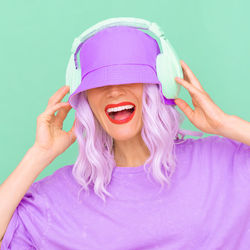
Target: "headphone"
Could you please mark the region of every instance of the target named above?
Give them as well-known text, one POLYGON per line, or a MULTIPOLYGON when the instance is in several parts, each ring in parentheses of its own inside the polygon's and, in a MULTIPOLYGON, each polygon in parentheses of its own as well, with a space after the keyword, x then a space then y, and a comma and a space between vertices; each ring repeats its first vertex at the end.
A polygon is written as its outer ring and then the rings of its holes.
MULTIPOLYGON (((81 44, 89 38, 93 36, 98 32, 103 29, 114 26, 127 26, 134 27, 139 29, 148 30, 154 34, 155 36, 159 38, 161 45, 161 53, 158 54, 156 60, 156 66, 157 76, 161 84, 161 89, 163 96, 169 99, 174 99, 178 97, 180 90, 180 85, 175 82, 175 77, 183 78, 183 74, 179 59, 174 49, 168 40, 166 39, 163 30, 155 22, 151 22, 144 19, 139 18, 125 17, 120 17, 116 18, 110 18, 100 22, 92 26, 86 30, 78 37, 74 39, 71 50, 71 56, 67 67, 66 74, 66 84, 64 85, 69 85, 71 94, 77 89, 81 82, 81 69, 78 68, 77 63, 77 55, 80 49, 79 45, 81 44)), ((173 101, 171 105, 176 105, 173 101)))

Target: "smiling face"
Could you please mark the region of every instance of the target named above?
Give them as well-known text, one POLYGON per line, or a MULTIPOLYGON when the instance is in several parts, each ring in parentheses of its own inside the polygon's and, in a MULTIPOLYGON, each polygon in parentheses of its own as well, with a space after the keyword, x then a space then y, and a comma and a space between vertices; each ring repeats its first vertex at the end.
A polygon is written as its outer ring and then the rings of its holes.
MULTIPOLYGON (((90 89, 86 91, 88 101, 93 113, 105 131, 115 140, 121 141, 130 139, 134 137, 140 133, 142 126, 142 103, 143 87, 143 83, 132 83, 134 84, 129 84, 113 85, 90 89), (130 114, 126 111, 122 111, 113 114, 116 116, 110 115, 110 117, 106 111, 110 104, 117 104, 122 103, 117 107, 126 105, 128 108, 133 107, 123 102, 129 102, 129 104, 135 106, 134 112, 130 114), (127 118, 125 117, 129 116, 128 121, 124 123, 118 120, 127 118), (112 116, 116 121, 112 122, 112 116)), ((108 109, 108 111, 116 111, 111 109, 112 110, 108 109)))

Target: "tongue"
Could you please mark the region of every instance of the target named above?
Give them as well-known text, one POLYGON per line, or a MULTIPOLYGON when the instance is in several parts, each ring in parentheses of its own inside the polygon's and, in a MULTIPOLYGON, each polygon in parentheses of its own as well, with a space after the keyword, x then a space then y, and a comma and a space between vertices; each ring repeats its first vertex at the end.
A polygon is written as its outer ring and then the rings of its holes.
POLYGON ((113 119, 118 120, 123 120, 127 118, 131 115, 131 112, 127 110, 121 110, 123 111, 114 112, 113 118, 114 117, 113 119))

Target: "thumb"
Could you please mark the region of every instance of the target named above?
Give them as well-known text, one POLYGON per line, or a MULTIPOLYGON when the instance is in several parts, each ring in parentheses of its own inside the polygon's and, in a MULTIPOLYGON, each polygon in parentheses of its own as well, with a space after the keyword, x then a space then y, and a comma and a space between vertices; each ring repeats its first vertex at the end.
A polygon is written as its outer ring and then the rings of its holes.
POLYGON ((75 125, 76 121, 74 121, 73 125, 69 131, 68 130, 69 135, 70 133, 71 143, 75 142, 76 138, 77 138, 75 132, 75 125))
POLYGON ((176 100, 175 98, 175 102, 177 105, 182 111, 189 119, 191 121, 192 121, 193 113, 194 113, 191 107, 183 100, 179 98, 177 98, 176 100))

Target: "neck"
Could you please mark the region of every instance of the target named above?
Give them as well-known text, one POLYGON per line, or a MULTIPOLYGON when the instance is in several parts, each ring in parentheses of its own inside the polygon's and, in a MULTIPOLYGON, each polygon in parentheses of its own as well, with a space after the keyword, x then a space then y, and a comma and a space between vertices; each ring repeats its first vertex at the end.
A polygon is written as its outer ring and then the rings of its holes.
POLYGON ((138 135, 128 140, 124 141, 120 141, 114 140, 114 151, 116 166, 121 167, 135 167, 143 165, 150 155, 150 152, 146 145, 141 136, 141 134, 138 134, 138 135))

